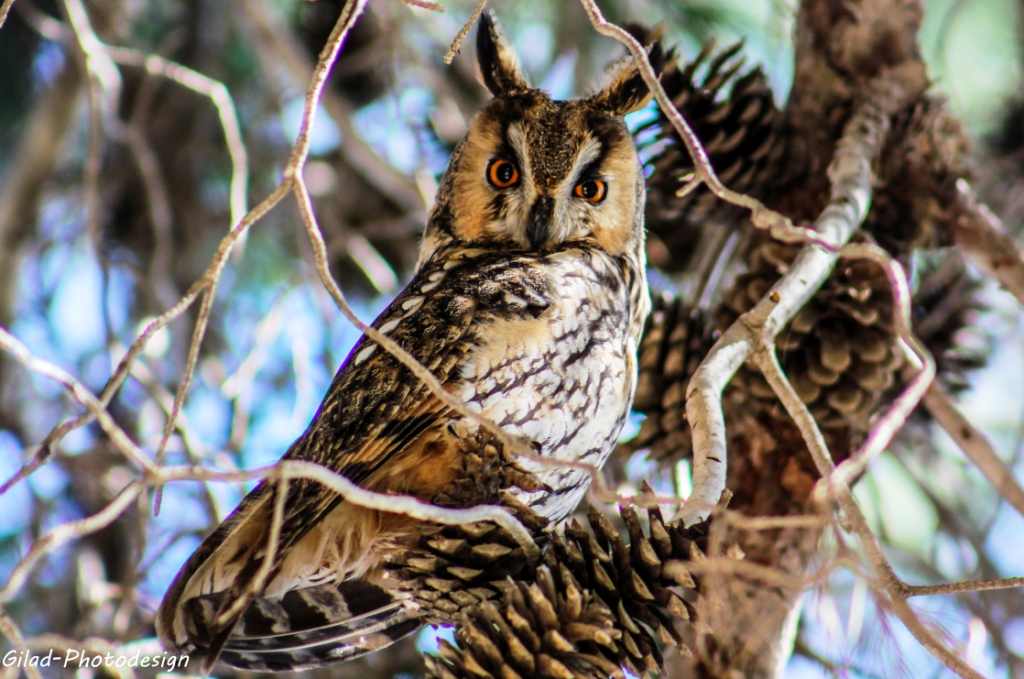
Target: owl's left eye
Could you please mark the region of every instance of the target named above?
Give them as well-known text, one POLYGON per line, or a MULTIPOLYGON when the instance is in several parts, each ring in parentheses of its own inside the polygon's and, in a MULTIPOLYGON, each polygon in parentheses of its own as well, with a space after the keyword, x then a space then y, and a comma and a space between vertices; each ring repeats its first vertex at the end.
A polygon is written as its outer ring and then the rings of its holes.
POLYGON ((503 159, 498 158, 491 161, 487 173, 487 178, 492 185, 498 188, 508 188, 518 183, 520 177, 519 172, 513 163, 503 159))
POLYGON ((577 184, 574 189, 574 195, 587 201, 592 204, 600 203, 606 197, 607 189, 606 182, 599 180, 587 180, 577 184))

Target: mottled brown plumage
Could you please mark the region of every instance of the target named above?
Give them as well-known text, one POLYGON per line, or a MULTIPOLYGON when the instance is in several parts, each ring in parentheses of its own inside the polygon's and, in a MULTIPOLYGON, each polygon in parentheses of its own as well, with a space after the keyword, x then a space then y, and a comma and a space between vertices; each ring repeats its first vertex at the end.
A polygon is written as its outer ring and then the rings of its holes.
MULTIPOLYGON (((613 446, 629 410, 636 381, 636 345, 649 307, 643 249, 644 179, 623 115, 643 104, 648 94, 635 68, 624 63, 607 87, 588 99, 558 102, 528 85, 492 19, 483 16, 477 51, 485 84, 495 96, 473 120, 466 138, 455 150, 427 225, 415 279, 372 324, 419 360, 449 393, 511 434, 529 440, 541 457, 601 465, 613 446)), ((293 481, 288 485, 280 540, 264 585, 252 586, 266 552, 277 483, 263 482, 198 549, 175 579, 158 613, 157 630, 168 649, 202 649, 209 665, 218 657, 241 668, 296 669, 341 661, 389 643, 420 625, 416 598, 395 593, 382 565, 401 552, 401 541, 416 529, 409 517, 360 508, 312 481, 293 481), (239 615, 224 616, 227 606, 241 600, 239 615)), ((389 353, 363 337, 340 369, 310 426, 286 453, 284 458, 316 462, 369 489, 431 500, 452 490, 463 468, 464 440, 478 431, 478 423, 453 411, 389 353)), ((541 516, 556 522, 571 513, 590 481, 586 471, 522 460, 521 465, 536 476, 533 487, 512 492, 541 516)))

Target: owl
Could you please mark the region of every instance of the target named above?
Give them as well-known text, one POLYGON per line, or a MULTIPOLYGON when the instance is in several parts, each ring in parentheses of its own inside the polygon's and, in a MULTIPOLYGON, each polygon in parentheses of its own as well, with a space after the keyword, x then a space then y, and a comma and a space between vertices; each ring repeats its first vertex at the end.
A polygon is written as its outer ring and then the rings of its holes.
MULTIPOLYGON (((632 62, 622 62, 605 88, 588 98, 559 102, 529 85, 491 15, 484 14, 478 31, 477 52, 483 80, 493 97, 472 120, 467 134, 453 153, 427 222, 414 280, 372 324, 419 360, 451 395, 516 438, 523 438, 554 465, 522 460, 546 490, 520 493, 519 499, 553 522, 565 518, 581 500, 590 481, 587 471, 558 465, 558 460, 603 465, 630 411, 636 380, 636 348, 649 307, 644 250, 645 175, 622 115, 644 106, 650 93, 632 62)), ((311 480, 294 480, 288 483, 279 542, 261 588, 254 585, 268 548, 275 483, 261 482, 191 556, 170 587, 156 616, 157 633, 168 650, 204 652, 207 671, 216 659, 244 669, 296 670, 342 661, 386 645, 421 626, 415 602, 390 590, 384 564, 416 526, 410 517, 362 508, 311 480)), ((363 336, 342 365, 309 427, 287 451, 283 459, 314 461, 373 491, 430 499, 454 482, 461 465, 459 437, 477 430, 478 422, 453 411, 387 351, 363 336)))

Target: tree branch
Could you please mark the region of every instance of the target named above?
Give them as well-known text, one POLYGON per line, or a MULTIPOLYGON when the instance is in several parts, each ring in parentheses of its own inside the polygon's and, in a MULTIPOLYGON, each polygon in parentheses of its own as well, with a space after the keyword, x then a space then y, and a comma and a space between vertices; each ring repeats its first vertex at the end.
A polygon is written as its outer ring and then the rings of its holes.
POLYGON ((1015 577, 995 580, 979 580, 938 585, 920 586, 904 585, 904 593, 906 597, 945 594, 953 594, 976 591, 988 591, 1024 587, 1024 577, 1015 577))
POLYGON ((822 476, 819 487, 826 488, 842 509, 853 531, 861 541, 866 556, 889 597, 896 615, 919 642, 939 661, 962 677, 982 679, 981 675, 939 641, 920 619, 907 602, 907 585, 898 578, 883 552, 880 544, 857 503, 848 485, 835 477, 835 467, 822 434, 815 420, 782 371, 773 347, 758 353, 758 365, 788 413, 796 423, 822 476))
POLYGON ((1018 303, 1024 305, 1024 254, 1010 233, 1006 232, 998 217, 984 204, 980 201, 969 184, 962 179, 957 182, 959 200, 954 206, 960 213, 953 222, 953 234, 955 242, 971 260, 976 265, 996 280, 1017 299, 1018 303))
POLYGON ((690 500, 674 518, 690 525, 703 521, 725 487, 727 453, 725 424, 721 401, 722 392, 735 373, 759 346, 772 346, 775 337, 816 292, 829 276, 839 256, 840 248, 845 245, 866 217, 871 197, 871 169, 888 131, 890 115, 921 94, 913 77, 899 69, 884 74, 866 88, 873 96, 860 107, 847 124, 828 171, 832 185, 830 201, 814 224, 817 240, 803 247, 788 271, 759 303, 730 326, 713 347, 690 379, 687 389, 686 412, 692 429, 694 454, 693 489, 690 500))
POLYGON ((1004 499, 1022 515, 1024 515, 1024 491, 1015 479, 1012 471, 998 455, 984 433, 972 425, 954 405, 947 391, 939 383, 933 383, 924 396, 924 404, 935 420, 950 436, 1004 499))
POLYGON ((14 0, 3 0, 3 2, 0 6, 0 29, 4 25, 10 10, 13 4, 14 0))

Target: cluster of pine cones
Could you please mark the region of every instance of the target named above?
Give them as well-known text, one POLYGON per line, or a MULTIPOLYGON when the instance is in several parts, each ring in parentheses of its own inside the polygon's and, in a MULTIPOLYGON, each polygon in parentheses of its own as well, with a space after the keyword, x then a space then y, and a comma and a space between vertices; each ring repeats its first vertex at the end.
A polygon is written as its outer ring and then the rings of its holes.
MULTIPOLYGON (((689 565, 706 557, 707 528, 668 525, 656 504, 650 503, 643 517, 632 507, 621 507, 618 514, 627 532, 625 538, 608 517, 592 507, 587 518, 588 529, 575 520, 556 532, 549 531, 546 520, 505 491, 513 485, 524 489, 531 481, 504 452, 501 443, 485 432, 468 438, 462 478, 466 481, 433 502, 449 506, 502 504, 531 531, 539 551, 533 558, 507 530, 488 522, 451 526, 423 525, 387 569, 398 590, 418 603, 421 620, 432 625, 455 625, 457 646, 441 641, 439 656, 427 656, 428 676, 440 679, 484 678, 521 679, 625 678, 624 669, 637 677, 663 667, 662 647, 672 646, 687 654, 691 652, 676 623, 696 620, 699 578, 692 575, 689 565)), ((654 498, 653 491, 645 483, 641 497, 654 498)))
MULTIPOLYGON (((439 656, 427 656, 428 676, 443 679, 573 678, 642 676, 663 668, 663 648, 674 647, 687 656, 699 625, 700 579, 691 573, 707 551, 707 524, 687 529, 666 523, 654 504, 641 516, 630 506, 618 510, 626 536, 595 508, 588 513, 589 530, 577 521, 552 534, 532 511, 491 487, 535 535, 542 557, 532 564, 511 535, 491 524, 423 528, 403 558, 389 566, 401 587, 421 603, 426 622, 455 626, 457 646, 442 640, 439 656)), ((640 347, 640 377, 633 409, 646 415, 640 434, 624 448, 670 465, 692 454, 685 412, 686 383, 723 330, 756 304, 789 268, 800 247, 781 243, 751 228, 743 211, 719 201, 702 187, 681 198, 674 193, 693 168, 685 149, 662 116, 637 133, 651 150, 647 213, 650 263, 668 276, 689 276, 714 264, 732 233, 738 239, 724 289, 701 309, 670 293, 658 294, 640 347)), ((901 386, 902 355, 893 330, 893 297, 884 271, 867 261, 840 260, 829 280, 776 339, 780 360, 796 391, 818 421, 837 461, 850 453, 901 386)), ((744 73, 738 45, 712 58, 710 47, 686 66, 671 58, 661 82, 704 145, 724 184, 784 210, 789 188, 805 179, 764 74, 758 68, 744 73)), ((948 122, 940 103, 925 101, 897 118, 880 169, 883 187, 859 239, 877 242, 907 267, 916 248, 944 245, 939 208, 927 199, 964 174, 965 148, 933 148, 920 141, 948 122), (903 196, 926 196, 911 204, 903 196)), ((914 326, 937 360, 942 378, 955 389, 964 385, 966 372, 983 364, 983 353, 958 350, 956 338, 979 308, 976 284, 955 252, 922 257, 914 303, 914 326)), ((798 433, 760 373, 743 367, 723 396, 731 449, 773 449, 780 485, 794 507, 806 501, 815 476, 798 433)), ((768 484, 742 459, 737 467, 755 484, 768 484)), ((480 442, 492 464, 484 476, 492 479, 495 441, 480 442)), ((466 498, 443 498, 446 504, 462 504, 466 498)), ((739 486, 738 496, 756 492, 739 486)))
MULTIPOLYGON (((753 230, 740 210, 719 201, 704 187, 679 199, 674 190, 693 170, 692 163, 664 118, 652 121, 651 149, 672 140, 653 157, 647 215, 652 261, 668 274, 692 274, 694 268, 707 267, 722 250, 706 252, 734 233, 740 244, 726 268, 734 274, 720 293, 701 309, 670 293, 657 295, 640 350, 640 376, 634 409, 646 415, 640 434, 627 447, 627 451, 647 450, 649 457, 669 464, 692 454, 684 397, 688 380, 723 330, 752 308, 788 270, 800 248, 753 230)), ((941 378, 955 389, 965 386, 965 373, 984 363, 984 342, 975 343, 976 351, 958 349, 956 337, 981 307, 976 295, 978 288, 957 252, 935 250, 949 241, 942 227, 941 195, 966 174, 966 144, 940 101, 924 100, 896 118, 878 170, 880 187, 859 239, 879 244, 910 271, 916 261, 919 283, 913 310, 914 329, 936 358, 941 378), (934 139, 953 139, 941 148, 929 141, 934 139), (923 247, 930 255, 914 259, 923 247)), ((872 420, 901 388, 902 353, 893 328, 893 296, 884 271, 871 261, 841 259, 824 286, 775 339, 780 362, 796 391, 814 415, 838 461, 847 456, 869 431, 872 420)), ((799 141, 789 137, 764 74, 758 68, 743 74, 737 46, 710 60, 708 49, 686 68, 670 67, 662 79, 667 91, 702 141, 718 174, 726 185, 786 212, 798 190, 812 184, 801 173, 799 141), (704 61, 704 76, 695 79, 704 61)), ((764 436, 766 431, 791 428, 791 422, 759 370, 743 367, 726 390, 724 402, 731 440, 764 436)), ((824 195, 801 197, 823 206, 824 195)))
POLYGON ((423 606, 425 619, 432 624, 455 624, 457 647, 442 641, 440 657, 427 657, 430 676, 446 679, 477 677, 525 678, 624 677, 623 668, 638 677, 663 666, 662 645, 690 652, 674 621, 686 622, 695 619, 698 581, 690 572, 688 564, 705 556, 706 532, 667 524, 656 506, 646 510, 647 533, 642 529, 640 517, 632 507, 619 509, 629 537, 625 539, 606 517, 592 507, 588 517, 590 532, 574 521, 557 533, 537 536, 544 542, 542 561, 534 566, 525 562, 510 535, 489 523, 446 529, 424 535, 394 567, 402 584, 423 606))

